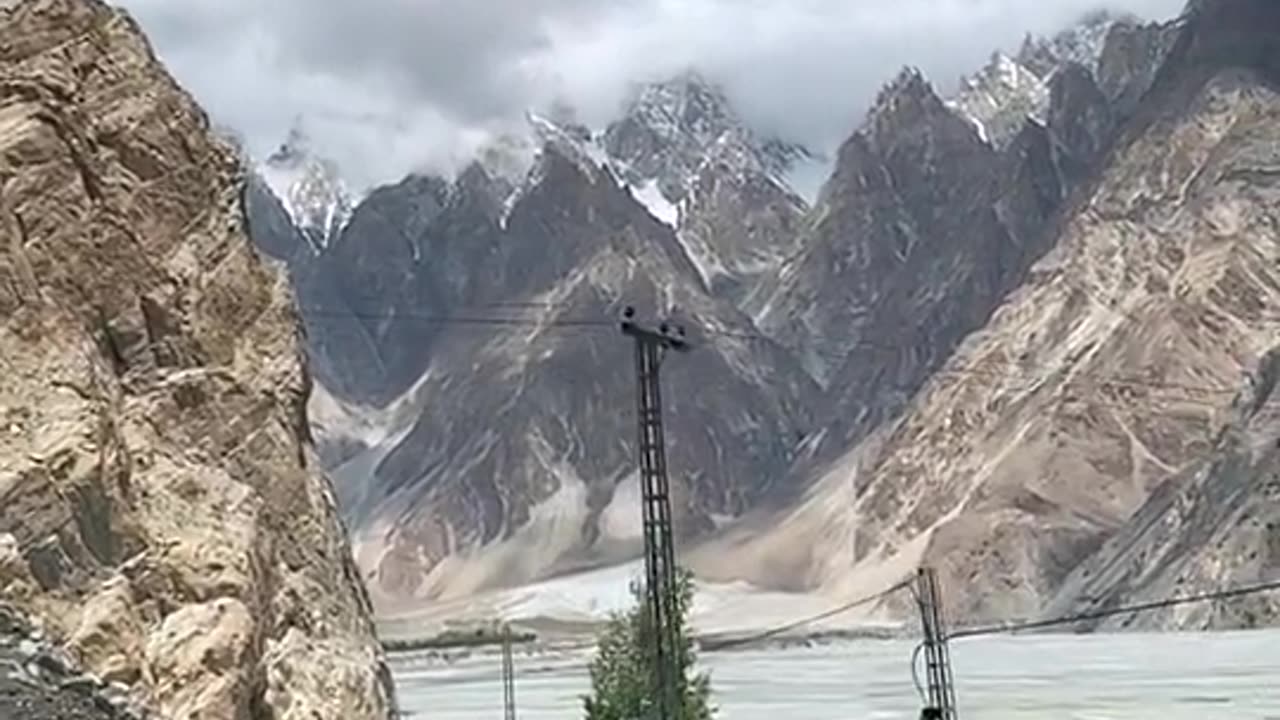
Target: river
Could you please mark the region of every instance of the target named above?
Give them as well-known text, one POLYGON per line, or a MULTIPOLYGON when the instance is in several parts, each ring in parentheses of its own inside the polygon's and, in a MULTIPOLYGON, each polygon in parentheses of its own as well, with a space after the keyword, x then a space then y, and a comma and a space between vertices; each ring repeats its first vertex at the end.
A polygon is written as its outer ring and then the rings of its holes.
MULTIPOLYGON (((967 720, 1121 720, 1280 720, 1280 630, 1254 633, 995 637, 955 641, 952 650, 960 718, 967 720)), ((910 676, 911 641, 863 640, 808 647, 747 650, 703 655, 700 663, 712 673, 714 699, 720 720, 917 720, 920 703, 910 676)), ((448 665, 404 655, 391 659, 403 710, 422 720, 501 718, 503 709, 499 656, 477 654, 448 665)), ((516 698, 520 720, 566 720, 581 716, 579 695, 587 689, 586 650, 516 655, 516 698)))

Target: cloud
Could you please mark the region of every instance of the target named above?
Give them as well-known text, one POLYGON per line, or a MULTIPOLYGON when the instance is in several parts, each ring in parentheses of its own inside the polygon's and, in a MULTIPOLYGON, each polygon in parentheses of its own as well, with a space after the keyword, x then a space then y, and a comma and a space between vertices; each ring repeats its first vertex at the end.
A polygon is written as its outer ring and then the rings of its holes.
MULTIPOLYGON (((517 127, 524 110, 568 101, 589 124, 600 125, 612 118, 633 83, 664 77, 691 66, 722 83, 740 111, 756 127, 830 151, 854 128, 876 90, 904 64, 918 65, 944 89, 980 65, 995 48, 1016 49, 1025 33, 1050 34, 1099 6, 1097 0, 119 0, 140 20, 163 59, 217 120, 241 131, 255 155, 266 155, 299 117, 317 144, 358 184, 393 180, 414 168, 450 172, 496 134, 517 127)), ((1118 0, 1109 6, 1158 20, 1177 14, 1185 0, 1118 0)))

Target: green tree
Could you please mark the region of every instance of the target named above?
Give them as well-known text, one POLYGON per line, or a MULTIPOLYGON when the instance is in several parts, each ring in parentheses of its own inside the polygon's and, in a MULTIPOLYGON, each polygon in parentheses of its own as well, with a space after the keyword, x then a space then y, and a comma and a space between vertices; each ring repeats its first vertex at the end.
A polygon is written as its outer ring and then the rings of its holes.
MULTIPOLYGON (((657 710, 657 692, 654 688, 652 638, 652 622, 643 583, 632 582, 631 591, 636 603, 628 612, 613 614, 598 639, 596 655, 590 663, 591 694, 583 696, 585 720, 651 720, 657 710)), ((716 709, 710 705, 710 676, 705 673, 690 674, 696 659, 688 621, 694 590, 691 573, 681 569, 677 575, 676 612, 681 628, 681 645, 677 654, 680 671, 677 678, 680 701, 677 720, 710 720, 716 709)))

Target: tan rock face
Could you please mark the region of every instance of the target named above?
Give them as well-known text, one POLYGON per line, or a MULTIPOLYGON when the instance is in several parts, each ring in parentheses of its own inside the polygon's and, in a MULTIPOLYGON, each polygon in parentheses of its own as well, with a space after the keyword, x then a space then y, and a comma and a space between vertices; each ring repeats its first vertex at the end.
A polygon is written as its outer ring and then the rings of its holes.
POLYGON ((149 674, 155 679, 155 691, 161 711, 174 718, 249 718, 249 686, 254 623, 247 607, 237 600, 224 598, 210 603, 186 606, 166 617, 158 632, 152 634, 146 649, 149 674))
MULTIPOLYGON (((1114 537, 1067 578, 1050 608, 1056 614, 1079 613, 1136 601, 1144 602, 1273 582, 1280 574, 1280 396, 1280 349, 1271 350, 1247 380, 1229 415, 1230 421, 1203 462, 1164 482, 1114 537)), ((1262 593, 1219 601, 1168 607, 1140 614, 1115 616, 1091 623, 1095 628, 1164 630, 1181 629, 1231 629, 1269 627, 1280 614, 1280 598, 1274 593, 1262 593)))
POLYGON ((79 624, 68 640, 68 644, 76 649, 84 663, 95 668, 104 681, 131 684, 139 680, 142 672, 143 646, 146 630, 138 614, 136 597, 127 578, 117 576, 103 584, 98 593, 84 601, 81 610, 79 624))
POLYGON ((241 172, 231 151, 213 138, 204 114, 165 72, 128 16, 92 0, 31 0, 0 12, 0 376, 0 594, 41 620, 91 671, 132 684, 140 699, 174 717, 247 718, 269 709, 278 718, 384 718, 393 707, 392 692, 330 488, 312 467, 303 405, 307 392, 287 284, 255 255, 246 237, 240 204, 241 172), (285 690, 267 690, 283 672, 294 680, 285 690))

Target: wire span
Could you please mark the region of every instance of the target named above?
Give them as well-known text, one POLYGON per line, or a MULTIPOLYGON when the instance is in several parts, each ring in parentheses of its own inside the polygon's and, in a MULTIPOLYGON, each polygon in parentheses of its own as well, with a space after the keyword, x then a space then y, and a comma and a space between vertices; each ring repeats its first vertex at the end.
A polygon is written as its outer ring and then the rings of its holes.
POLYGON ((1012 633, 1067 625, 1085 621, 1143 612, 1189 604, 1227 599, 1280 590, 1280 581, 1271 582, 1226 589, 1208 593, 1168 598, 1162 600, 1082 613, 1036 621, 975 627, 954 632, 948 635, 948 640, 954 640, 988 635, 1012 633))
POLYGON ((718 651, 756 642, 847 612, 854 609, 888 597, 897 592, 911 586, 911 580, 905 580, 885 590, 870 596, 863 597, 822 613, 747 636, 718 642, 704 642, 701 648, 709 652, 718 651))

